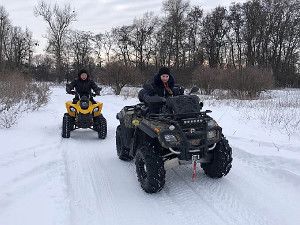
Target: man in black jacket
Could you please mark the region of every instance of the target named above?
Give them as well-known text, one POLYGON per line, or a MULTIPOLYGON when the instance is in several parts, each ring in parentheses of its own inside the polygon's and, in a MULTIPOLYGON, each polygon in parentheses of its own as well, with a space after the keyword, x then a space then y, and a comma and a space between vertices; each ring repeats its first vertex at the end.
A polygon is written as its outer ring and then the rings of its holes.
POLYGON ((66 92, 69 94, 76 94, 74 99, 73 100, 74 105, 79 99, 82 96, 87 95, 85 96, 90 96, 90 100, 91 100, 94 105, 96 103, 94 99, 89 95, 91 94, 91 90, 95 90, 94 91, 96 95, 100 95, 101 88, 97 86, 95 82, 89 78, 89 76, 86 70, 82 69, 78 74, 78 78, 74 80, 69 84, 66 85, 66 92), (73 91, 71 91, 75 88, 76 93, 73 91))
POLYGON ((158 72, 154 77, 152 84, 151 84, 153 88, 152 90, 147 90, 147 94, 150 96, 158 95, 158 96, 166 98, 170 96, 173 96, 174 94, 173 90, 175 81, 173 76, 170 73, 170 72, 169 68, 165 67, 161 67, 158 72))
POLYGON ((139 92, 139 100, 146 103, 151 99, 152 101, 151 109, 150 111, 154 112, 158 112, 161 104, 166 100, 164 99, 169 97, 183 94, 183 88, 179 87, 178 88, 174 88, 175 84, 175 80, 173 76, 171 75, 170 70, 169 68, 165 67, 161 67, 158 72, 154 77, 152 82, 151 85, 144 85, 143 89, 139 92), (157 101, 157 105, 156 103, 152 103, 157 101))

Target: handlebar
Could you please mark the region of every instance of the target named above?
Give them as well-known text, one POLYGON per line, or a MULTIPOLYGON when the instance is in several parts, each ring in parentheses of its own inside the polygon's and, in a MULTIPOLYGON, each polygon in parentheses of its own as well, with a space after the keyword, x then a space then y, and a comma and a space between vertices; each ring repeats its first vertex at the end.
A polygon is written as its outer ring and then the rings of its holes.
MULTIPOLYGON (((78 92, 71 90, 73 91, 67 92, 67 94, 76 95, 80 96, 78 92)), ((97 96, 98 94, 100 96, 100 92, 99 94, 94 93, 90 93, 90 96, 93 97, 97 96)))

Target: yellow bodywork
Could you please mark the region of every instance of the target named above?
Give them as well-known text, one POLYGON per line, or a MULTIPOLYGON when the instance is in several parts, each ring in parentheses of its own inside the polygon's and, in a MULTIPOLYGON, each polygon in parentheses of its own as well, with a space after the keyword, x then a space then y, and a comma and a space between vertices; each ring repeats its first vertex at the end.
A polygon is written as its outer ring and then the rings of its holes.
POLYGON ((90 102, 89 100, 89 105, 88 109, 81 109, 80 104, 80 100, 75 104, 73 104, 72 101, 70 101, 66 102, 66 107, 68 114, 72 117, 76 117, 76 113, 89 114, 93 114, 93 117, 96 117, 101 115, 102 111, 103 103, 99 102, 95 103, 97 104, 92 104, 91 100, 90 102), (71 107, 75 108, 76 110, 75 112, 71 111, 71 107), (94 112, 94 109, 97 108, 97 106, 99 110, 96 112, 94 112))

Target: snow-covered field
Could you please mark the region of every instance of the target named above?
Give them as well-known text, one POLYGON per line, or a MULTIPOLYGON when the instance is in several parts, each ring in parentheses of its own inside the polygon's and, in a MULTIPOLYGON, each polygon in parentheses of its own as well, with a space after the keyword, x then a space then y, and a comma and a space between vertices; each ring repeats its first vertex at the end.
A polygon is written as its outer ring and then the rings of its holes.
MULTIPOLYGON (((285 106, 277 108, 292 117, 282 124, 284 119, 270 113, 266 102, 275 101, 274 98, 241 104, 237 102, 208 100, 203 108, 213 110, 212 115, 223 128, 224 133, 233 149, 233 168, 227 176, 218 180, 210 179, 200 170, 194 183, 191 178, 192 168, 188 165, 179 167, 167 171, 165 188, 157 194, 147 194, 141 189, 136 177, 134 162, 122 162, 116 157, 115 142, 115 130, 118 123, 114 115, 124 106, 137 103, 137 99, 106 95, 95 98, 105 103, 103 113, 108 121, 108 138, 100 141, 95 132, 88 130, 78 130, 73 132, 70 139, 61 139, 61 120, 65 111, 64 103, 73 96, 66 95, 63 88, 55 86, 52 90, 51 100, 48 105, 38 111, 23 116, 12 129, 0 129, 0 225, 113 225, 182 225, 199 224, 203 225, 234 224, 250 224, 295 225, 300 223, 300 133, 297 124, 300 109, 292 106, 289 112, 285 106)), ((291 92, 296 98, 300 99, 300 90, 291 92)), ((278 96, 287 92, 273 92, 278 96)))

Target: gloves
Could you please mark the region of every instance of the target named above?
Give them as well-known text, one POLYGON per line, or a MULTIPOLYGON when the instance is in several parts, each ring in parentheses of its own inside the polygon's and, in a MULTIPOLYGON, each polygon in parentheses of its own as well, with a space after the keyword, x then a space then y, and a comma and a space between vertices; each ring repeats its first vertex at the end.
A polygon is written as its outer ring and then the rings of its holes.
POLYGON ((165 103, 166 101, 167 100, 163 97, 157 96, 147 96, 144 98, 145 102, 152 104, 159 103, 157 104, 161 103, 165 103))
POLYGON ((100 91, 103 89, 100 87, 96 90, 94 88, 95 95, 100 95, 100 91))
POLYGON ((166 103, 166 98, 162 97, 159 97, 158 100, 158 102, 162 103, 166 103))
POLYGON ((67 89, 67 94, 76 95, 76 92, 71 90, 72 91, 68 90, 67 89))
POLYGON ((184 95, 184 88, 181 86, 176 86, 173 88, 174 96, 180 95, 184 95))

